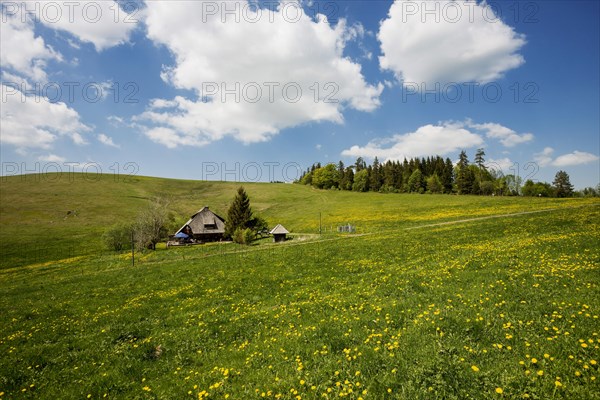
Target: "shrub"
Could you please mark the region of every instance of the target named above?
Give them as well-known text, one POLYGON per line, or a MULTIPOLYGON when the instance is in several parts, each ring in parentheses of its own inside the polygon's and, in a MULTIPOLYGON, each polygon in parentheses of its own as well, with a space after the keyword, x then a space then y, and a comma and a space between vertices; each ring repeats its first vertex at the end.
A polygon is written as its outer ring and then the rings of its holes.
POLYGON ((131 235, 133 228, 130 224, 118 224, 108 229, 103 235, 103 240, 105 244, 109 250, 117 251, 121 251, 127 248, 131 245, 131 235))
POLYGON ((481 194, 486 195, 490 195, 492 194, 494 190, 494 186, 493 182, 489 181, 483 181, 482 183, 481 181, 480 188, 481 194))
POLYGON ((168 207, 169 203, 167 199, 161 198, 156 198, 144 209, 138 213, 134 226, 135 234, 135 243, 136 249, 142 251, 146 249, 155 249, 156 243, 168 237, 169 228, 174 219, 172 213, 168 211, 168 207))
POLYGON ((254 240, 255 236, 255 232, 252 230, 248 228, 245 228, 243 232, 244 244, 246 244, 248 245, 254 240))
POLYGON ((249 245, 254 239, 255 235, 254 231, 248 228, 237 228, 234 232, 232 236, 232 238, 235 243, 249 245))
POLYGON ((232 235, 232 239, 234 243, 243 244, 244 244, 244 237, 243 233, 244 229, 240 228, 236 228, 232 235))

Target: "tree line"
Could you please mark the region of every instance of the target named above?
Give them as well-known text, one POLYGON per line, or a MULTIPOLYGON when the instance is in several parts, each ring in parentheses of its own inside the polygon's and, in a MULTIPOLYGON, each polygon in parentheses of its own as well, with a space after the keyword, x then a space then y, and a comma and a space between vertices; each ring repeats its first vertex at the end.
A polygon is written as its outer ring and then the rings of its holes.
POLYGON ((493 195, 517 195, 547 197, 569 197, 575 195, 598 196, 600 188, 587 188, 581 192, 575 193, 569 177, 565 171, 558 172, 552 185, 546 182, 535 182, 529 179, 523 184, 520 176, 512 174, 505 175, 498 169, 485 163, 485 149, 478 149, 471 163, 465 151, 461 151, 456 165, 449 159, 438 156, 423 158, 414 158, 381 163, 376 156, 372 164, 368 164, 360 156, 353 165, 346 165, 341 161, 336 164, 331 163, 326 165, 315 163, 303 173, 296 183, 312 186, 321 189, 332 189, 362 192, 452 194, 493 195))

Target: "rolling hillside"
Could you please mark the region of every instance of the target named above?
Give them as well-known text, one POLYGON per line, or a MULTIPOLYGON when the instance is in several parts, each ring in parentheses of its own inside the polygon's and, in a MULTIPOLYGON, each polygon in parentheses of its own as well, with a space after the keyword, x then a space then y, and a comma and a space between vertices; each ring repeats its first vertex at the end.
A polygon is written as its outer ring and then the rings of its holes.
MULTIPOLYGON (((0 268, 13 267, 103 251, 101 236, 106 229, 120 221, 130 221, 153 197, 161 196, 170 199, 170 207, 177 217, 176 223, 184 223, 191 214, 206 205, 223 217, 240 183, 191 181, 145 177, 116 177, 109 175, 77 174, 46 174, 6 177, 0 178, 0 251, 3 255, 0 268)), ((302 185, 257 183, 244 183, 254 211, 265 217, 271 226, 281 223, 293 232, 318 233, 320 212, 323 227, 327 233, 340 224, 353 223, 363 233, 409 226, 430 221, 458 220, 467 217, 518 212, 593 203, 595 200, 567 199, 551 199, 422 195, 409 195, 323 191, 302 185)))
POLYGON ((317 231, 320 211, 325 228, 348 222, 356 224, 361 235, 306 235, 279 245, 263 241, 257 245, 215 244, 138 253, 132 269, 130 255, 103 251, 99 237, 114 222, 133 218, 152 196, 168 196, 181 221, 205 204, 223 215, 239 184, 184 181, 140 177, 127 181, 78 175, 72 180, 32 181, 33 177, 3 179, 1 188, 0 351, 0 399, 18 399, 171 399, 383 399, 598 398, 600 349, 599 332, 600 209, 598 200, 509 198, 412 195, 389 195, 315 190, 304 186, 279 184, 245 184, 254 208, 272 224, 281 223, 296 233, 317 231))

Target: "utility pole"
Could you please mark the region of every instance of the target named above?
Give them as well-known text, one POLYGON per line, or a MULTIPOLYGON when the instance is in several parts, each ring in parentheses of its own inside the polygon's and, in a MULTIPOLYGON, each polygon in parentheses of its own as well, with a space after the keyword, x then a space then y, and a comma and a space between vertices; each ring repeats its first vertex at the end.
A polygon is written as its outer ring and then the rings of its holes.
POLYGON ((322 233, 322 225, 321 212, 319 212, 319 235, 323 234, 322 233))
POLYGON ((132 229, 131 236, 131 248, 132 262, 132 266, 133 268, 135 264, 134 253, 134 232, 132 229))

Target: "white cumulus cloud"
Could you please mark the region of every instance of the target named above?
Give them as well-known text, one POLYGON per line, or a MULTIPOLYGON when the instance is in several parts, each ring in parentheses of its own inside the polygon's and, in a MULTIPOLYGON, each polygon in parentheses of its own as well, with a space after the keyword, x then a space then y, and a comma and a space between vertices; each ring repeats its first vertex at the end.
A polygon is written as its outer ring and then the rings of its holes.
POLYGON ((102 133, 100 133, 97 137, 99 142, 101 142, 101 143, 111 147, 120 148, 120 146, 114 143, 113 139, 110 137, 102 133))
POLYGON ((553 157, 554 149, 550 147, 545 147, 542 152, 536 153, 534 155, 534 161, 539 164, 538 165, 542 167, 547 166, 551 164, 553 160, 553 157))
POLYGON ((469 127, 484 132, 486 137, 498 140, 506 147, 513 147, 519 144, 528 142, 534 140, 534 135, 530 133, 518 134, 513 130, 497 123, 493 123, 475 124, 471 122, 468 122, 469 127))
POLYGON ((43 97, 27 96, 18 90, 2 84, 3 105, 0 116, 2 127, 1 143, 14 146, 19 149, 38 148, 48 149, 61 136, 69 137, 75 144, 85 144, 86 142, 82 134, 92 129, 81 122, 79 114, 62 102, 52 103, 43 97))
POLYGON ((495 171, 500 174, 507 174, 512 173, 510 169, 514 167, 514 162, 505 156, 504 158, 497 159, 489 158, 485 163, 485 167, 490 171, 495 171))
MULTIPOLYGON (((68 32, 80 41, 93 44, 98 51, 127 42, 132 31, 136 28, 138 11, 133 2, 124 2, 124 8, 120 6, 118 2, 110 0, 80 0, 75 1, 36 2, 27 9, 33 9, 36 17, 41 23, 52 29, 68 32)), ((77 48, 77 44, 69 41, 70 45, 77 48)))
POLYGON ((562 155, 557 157, 551 164, 557 167, 562 167, 580 165, 587 164, 599 160, 599 157, 593 154, 585 152, 579 151, 574 151, 574 152, 562 155))
POLYGON ((48 155, 43 155, 38 157, 39 162, 40 161, 47 162, 51 162, 62 163, 66 161, 66 159, 64 157, 56 155, 57 154, 46 154, 48 155))
POLYGON ((600 160, 600 158, 592 153, 584 152, 576 150, 570 153, 561 155, 555 158, 554 155, 555 150, 550 147, 546 147, 542 152, 534 154, 534 160, 542 167, 549 166, 562 167, 574 166, 588 164, 600 160))
POLYGON ((499 78, 507 71, 519 67, 525 60, 518 52, 526 43, 525 36, 517 33, 500 19, 496 17, 491 7, 484 2, 479 3, 475 0, 442 0, 417 2, 408 0, 397 0, 391 5, 388 16, 381 24, 378 36, 383 54, 380 58, 381 68, 393 71, 398 81, 424 83, 432 87, 437 81, 441 84, 456 82, 473 82, 486 83, 499 78))
MULTIPOLYGON (((45 69, 48 62, 52 60, 58 61, 62 61, 62 56, 51 47, 47 45, 42 37, 35 35, 34 28, 34 23, 28 18, 22 19, 19 11, 8 12, 4 7, 1 14, 2 22, 0 25, 0 61, 3 69, 7 68, 18 74, 26 77, 36 82, 43 82, 47 80, 47 77, 45 69)), ((3 80, 10 77, 15 78, 13 74, 7 75, 5 71, 3 74, 3 80)))
POLYGON ((287 1, 270 8, 257 8, 256 3, 243 0, 230 2, 180 1, 149 1, 144 13, 148 37, 156 43, 166 46, 175 57, 175 64, 164 69, 162 78, 177 88, 191 90, 196 95, 192 98, 179 96, 172 99, 154 99, 145 112, 134 119, 145 126, 144 132, 150 139, 168 147, 187 146, 202 146, 229 136, 245 143, 266 141, 284 129, 311 122, 325 121, 344 123, 343 110, 349 108, 368 112, 378 108, 383 84, 371 85, 365 82, 360 65, 343 55, 346 42, 363 34, 361 26, 348 27, 343 19, 332 27, 321 14, 315 20, 301 12, 299 3, 287 1), (223 6, 230 10, 239 10, 231 15, 223 14, 223 6))
MULTIPOLYGON (((534 136, 530 133, 518 134, 513 130, 500 124, 491 122, 481 124, 473 122, 470 118, 463 121, 452 121, 440 123, 436 125, 426 125, 419 128, 414 132, 406 134, 395 135, 390 138, 380 139, 370 142, 364 146, 355 145, 343 151, 342 155, 348 156, 377 157, 387 159, 399 159, 435 155, 444 155, 465 149, 484 145, 484 137, 497 140, 506 147, 510 147, 533 140, 534 136)), ((507 158, 495 160, 503 168, 512 165, 511 161, 507 158)))
POLYGON ((341 152, 343 156, 364 157, 372 158, 377 157, 384 160, 401 160, 408 158, 436 155, 441 156, 456 152, 462 149, 477 147, 483 145, 483 137, 466 129, 462 123, 446 122, 436 125, 430 124, 420 127, 415 132, 395 135, 389 138, 372 141, 364 146, 354 146, 341 152))

